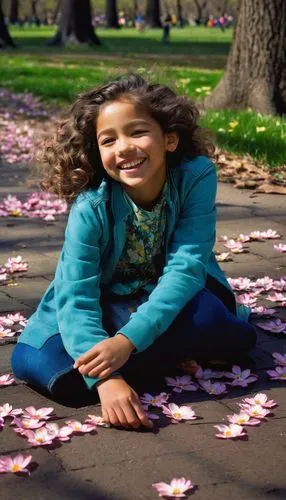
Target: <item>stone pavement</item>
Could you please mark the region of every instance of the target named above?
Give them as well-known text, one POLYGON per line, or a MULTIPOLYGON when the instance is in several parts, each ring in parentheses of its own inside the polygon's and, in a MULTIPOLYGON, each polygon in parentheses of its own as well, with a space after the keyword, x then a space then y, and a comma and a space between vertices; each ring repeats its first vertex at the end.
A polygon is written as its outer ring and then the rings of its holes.
MULTIPOLYGON (((55 448, 36 448, 31 450, 35 467, 30 478, 7 474, 0 477, 0 497, 6 500, 23 499, 45 500, 54 499, 150 500, 158 496, 151 486, 152 483, 183 476, 190 478, 197 487, 193 494, 197 500, 219 499, 244 500, 286 498, 286 398, 285 383, 268 382, 265 370, 273 367, 271 352, 286 352, 286 336, 263 333, 260 329, 258 346, 251 354, 260 380, 250 388, 233 390, 223 398, 211 397, 201 391, 176 397, 176 401, 190 402, 200 419, 190 423, 175 425, 155 425, 155 431, 136 432, 123 430, 98 428, 98 434, 72 437, 71 442, 55 448), (257 428, 248 427, 248 441, 227 441, 215 439, 213 425, 224 422, 227 414, 237 411, 237 403, 244 395, 264 391, 279 404, 270 420, 257 428)), ((53 274, 62 242, 66 218, 60 215, 52 224, 39 219, 15 218, 0 218, 1 235, 0 264, 4 263, 9 256, 21 254, 30 264, 30 270, 17 280, 18 285, 14 287, 0 286, 0 314, 20 311, 29 316, 36 307, 53 274)), ((229 185, 220 184, 218 195, 218 235, 237 236, 240 232, 247 233, 253 230, 275 229, 286 238, 286 196, 256 195, 249 191, 236 190, 229 185)), ((286 256, 275 251, 271 240, 264 243, 251 243, 251 253, 236 255, 233 262, 223 263, 224 270, 231 277, 244 276, 256 278, 266 276, 281 277, 286 275, 286 256)), ((16 408, 32 405, 36 407, 51 406, 51 401, 20 382, 13 386, 0 388, 0 405, 8 402, 16 408)), ((1 166, 0 171, 0 199, 11 192, 21 197, 35 189, 25 187, 24 181, 26 174, 24 169, 1 166)), ((29 445, 6 424, 0 435, 0 454, 14 454, 20 451, 30 451, 29 445)), ((100 414, 100 406, 68 407, 52 402, 60 423, 70 416, 82 421, 91 413, 100 414)), ((13 346, 10 342, 0 344, 0 374, 10 372, 10 356, 13 346)), ((145 387, 148 392, 167 389, 162 382, 159 386, 145 387)), ((280 317, 286 316, 281 307, 280 317)))

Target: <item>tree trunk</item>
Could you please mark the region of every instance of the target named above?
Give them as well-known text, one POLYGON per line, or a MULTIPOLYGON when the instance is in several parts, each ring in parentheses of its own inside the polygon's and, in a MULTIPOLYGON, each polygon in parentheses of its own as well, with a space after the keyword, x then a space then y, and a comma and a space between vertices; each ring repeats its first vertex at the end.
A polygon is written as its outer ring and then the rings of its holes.
POLYGON ((281 114, 286 113, 286 6, 285 0, 240 0, 237 23, 234 33, 233 41, 224 76, 212 93, 205 99, 205 108, 245 108, 249 107, 263 114, 281 114))
POLYGON ((183 27, 184 23, 182 13, 182 7, 181 0, 177 0, 177 17, 178 23, 180 27, 183 27))
POLYGON ((203 14, 204 10, 205 9, 207 5, 207 1, 205 0, 200 3, 200 1, 198 0, 194 0, 194 1, 197 11, 196 20, 197 18, 200 22, 203 18, 203 14))
POLYGON ((119 29, 120 27, 118 21, 117 4, 117 0, 106 0, 106 15, 107 27, 119 29))
POLYGON ((2 5, 2 1, 0 0, 0 48, 2 48, 6 46, 16 47, 16 46, 13 40, 10 35, 7 27, 5 23, 4 13, 3 12, 2 5))
POLYGON ((161 27, 160 14, 160 0, 147 0, 146 15, 146 25, 151 28, 156 28, 161 27))
POLYGON ((52 18, 54 25, 57 21, 60 10, 61 2, 60 0, 57 0, 57 2, 52 14, 52 18))
POLYGON ((136 25, 136 18, 138 14, 138 0, 133 0, 133 22, 132 24, 134 28, 136 25))
POLYGON ((92 25, 90 0, 62 0, 60 8, 60 17, 59 28, 55 35, 47 44, 51 46, 56 45, 62 45, 68 42, 68 40, 75 40, 81 43, 86 43, 100 45, 102 44, 96 34, 92 25))
POLYGON ((10 9, 9 21, 11 24, 15 24, 18 23, 19 4, 18 0, 11 0, 10 9))
POLYGON ((41 21, 38 15, 37 10, 37 6, 38 0, 32 0, 31 5, 32 14, 34 21, 37 26, 39 26, 41 25, 41 21))

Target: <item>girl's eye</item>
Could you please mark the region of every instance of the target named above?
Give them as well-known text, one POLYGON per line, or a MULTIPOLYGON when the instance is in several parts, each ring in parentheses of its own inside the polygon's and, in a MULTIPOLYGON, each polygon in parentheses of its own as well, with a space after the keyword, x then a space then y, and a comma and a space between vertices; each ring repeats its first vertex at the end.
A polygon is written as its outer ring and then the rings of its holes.
POLYGON ((114 139, 110 138, 108 139, 103 140, 103 143, 102 141, 101 145, 105 145, 110 143, 113 142, 114 139))
POLYGON ((132 135, 141 135, 146 133, 148 131, 144 130, 137 130, 133 132, 132 135))

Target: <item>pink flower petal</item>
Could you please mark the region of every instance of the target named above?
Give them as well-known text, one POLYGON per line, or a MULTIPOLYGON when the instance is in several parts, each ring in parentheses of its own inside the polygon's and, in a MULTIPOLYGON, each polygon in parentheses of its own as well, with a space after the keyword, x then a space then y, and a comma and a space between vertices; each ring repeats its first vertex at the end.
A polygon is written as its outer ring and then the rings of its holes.
POLYGON ((268 370, 266 371, 269 376, 269 378, 273 380, 277 380, 283 382, 283 381, 286 382, 286 366, 276 366, 274 370, 268 370))
POLYGON ((32 459, 32 455, 25 455, 19 454, 14 457, 14 458, 10 456, 0 456, 0 473, 10 472, 15 473, 24 473, 30 475, 30 471, 26 468, 29 463, 30 463, 32 459))
POLYGON ((6 386, 11 385, 15 383, 15 380, 12 375, 8 374, 5 374, 0 376, 0 386, 6 386))
POLYGON ((96 430, 96 425, 90 424, 83 424, 80 422, 76 420, 69 420, 65 422, 73 431, 73 432, 80 433, 86 433, 91 432, 96 430))
POLYGON ((255 324, 258 326, 262 329, 268 331, 275 333, 286 333, 286 322, 281 321, 278 317, 278 319, 272 321, 268 321, 263 323, 260 322, 255 324))
POLYGON ((272 353, 272 355, 274 359, 275 364, 281 366, 285 366, 286 368, 286 353, 282 354, 277 352, 272 353))
POLYGON ((266 394, 262 393, 258 393, 252 398, 245 398, 242 400, 244 405, 245 404, 251 406, 259 405, 266 408, 271 408, 278 405, 277 404, 274 400, 268 400, 266 394))
POLYGON ((286 244, 283 244, 281 243, 277 245, 273 245, 274 249, 281 253, 282 253, 286 252, 286 244))
POLYGON ((100 416, 92 415, 88 415, 88 419, 85 420, 85 423, 88 423, 97 426, 101 426, 106 428, 110 428, 110 424, 104 421, 104 419, 100 416))
POLYGON ((176 478, 172 479, 170 484, 163 482, 155 483, 151 486, 159 493, 159 497, 179 498, 186 497, 185 492, 193 488, 194 486, 190 480, 186 480, 183 476, 182 478, 176 478))
POLYGON ((246 433, 243 428, 239 425, 235 424, 225 425, 222 424, 213 426, 219 430, 219 432, 220 433, 216 434, 216 437, 223 439, 231 439, 245 436, 247 434, 246 433))
POLYGON ((200 387, 208 393, 208 394, 213 395, 218 395, 225 394, 227 391, 226 385, 224 383, 218 382, 212 382, 209 380, 199 380, 200 387))

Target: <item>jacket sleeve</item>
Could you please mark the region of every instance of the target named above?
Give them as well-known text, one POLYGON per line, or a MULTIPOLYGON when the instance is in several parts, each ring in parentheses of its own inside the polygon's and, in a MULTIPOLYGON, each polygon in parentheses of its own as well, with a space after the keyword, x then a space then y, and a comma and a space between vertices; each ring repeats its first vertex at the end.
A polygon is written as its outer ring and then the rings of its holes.
POLYGON ((205 287, 207 265, 215 242, 216 211, 215 206, 215 201, 217 184, 215 166, 209 161, 208 166, 188 190, 185 196, 185 200, 174 232, 168 247, 167 262, 156 287, 150 295, 148 301, 141 305, 131 316, 129 322, 119 331, 131 340, 138 352, 143 351, 153 343, 161 334, 165 332, 185 305, 201 290, 205 287))
MULTIPOLYGON (((86 199, 81 201, 75 202, 71 209, 66 229, 64 245, 55 279, 55 296, 58 325, 66 351, 74 360, 87 351, 100 341, 109 337, 107 333, 102 327, 102 313, 100 303, 100 251, 99 247, 101 231, 99 222, 96 215, 96 211, 86 199)), ((90 388, 100 379, 96 377, 84 377, 86 384, 90 388)))

